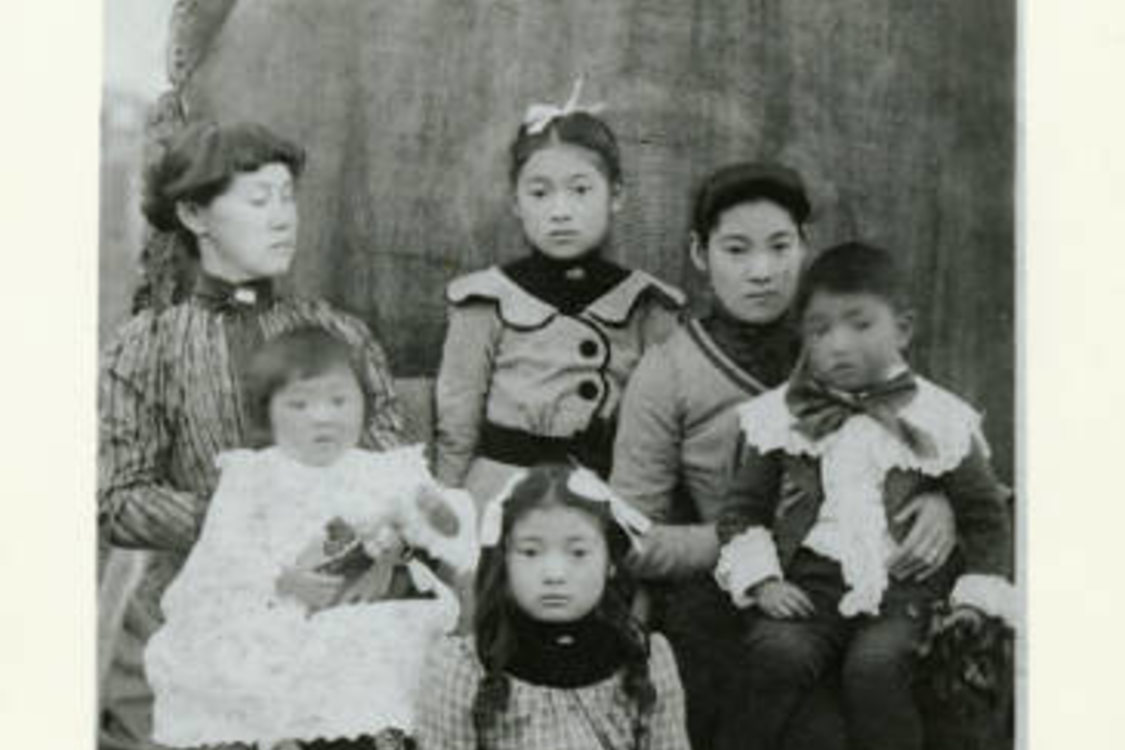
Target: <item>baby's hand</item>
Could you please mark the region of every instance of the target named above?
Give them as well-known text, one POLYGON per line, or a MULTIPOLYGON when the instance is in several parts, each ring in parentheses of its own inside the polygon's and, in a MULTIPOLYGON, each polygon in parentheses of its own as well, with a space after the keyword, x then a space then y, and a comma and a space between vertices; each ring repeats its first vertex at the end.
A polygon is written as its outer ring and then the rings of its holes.
POLYGON ((359 533, 364 552, 373 559, 379 559, 385 556, 400 557, 406 549, 406 544, 397 523, 381 521, 372 525, 361 527, 359 533))
POLYGON ((332 605, 342 588, 344 581, 342 577, 299 568, 284 568, 274 584, 278 595, 295 599, 306 606, 310 614, 332 605))
POLYGON ((769 616, 778 619, 802 619, 812 616, 815 612, 815 607, 809 598, 800 588, 795 585, 779 579, 769 579, 757 585, 750 590, 757 606, 769 616))
POLYGON ((322 550, 325 555, 332 556, 338 555, 349 547, 353 543, 357 536, 356 530, 349 524, 338 516, 328 522, 325 531, 325 539, 322 545, 322 550))
POLYGON ((434 530, 444 537, 456 537, 460 530, 460 523, 459 518, 443 496, 434 488, 424 485, 419 491, 415 499, 418 507, 423 517, 434 530))

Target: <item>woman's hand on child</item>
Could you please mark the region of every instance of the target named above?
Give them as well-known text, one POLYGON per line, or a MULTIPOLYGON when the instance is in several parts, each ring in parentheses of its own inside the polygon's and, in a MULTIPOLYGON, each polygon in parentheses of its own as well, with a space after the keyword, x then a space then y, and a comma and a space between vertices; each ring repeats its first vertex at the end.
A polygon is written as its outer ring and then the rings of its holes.
POLYGON ((758 584, 750 590, 757 606, 769 616, 778 619, 801 619, 809 617, 815 614, 815 607, 803 590, 791 583, 777 579, 771 579, 758 584))
POLYGON ((311 613, 325 608, 333 604, 345 580, 341 577, 300 568, 285 568, 278 577, 275 584, 278 594, 295 599, 305 605, 311 613))
POLYGON ((913 524, 908 533, 888 562, 890 575, 899 580, 915 579, 921 581, 936 573, 945 563, 956 545, 956 529, 953 509, 948 499, 940 493, 924 493, 912 499, 895 517, 895 523, 905 523, 913 517, 913 524))

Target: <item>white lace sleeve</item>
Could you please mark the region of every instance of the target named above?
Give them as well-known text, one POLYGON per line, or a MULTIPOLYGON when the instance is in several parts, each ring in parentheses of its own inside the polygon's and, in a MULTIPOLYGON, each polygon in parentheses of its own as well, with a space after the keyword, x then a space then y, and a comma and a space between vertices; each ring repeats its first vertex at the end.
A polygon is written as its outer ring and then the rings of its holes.
POLYGON ((750 527, 722 547, 719 560, 714 572, 714 577, 721 588, 729 593, 732 601, 736 607, 745 608, 753 605, 754 599, 748 591, 756 585, 771 578, 782 578, 782 572, 773 539, 769 531, 762 527, 750 527))

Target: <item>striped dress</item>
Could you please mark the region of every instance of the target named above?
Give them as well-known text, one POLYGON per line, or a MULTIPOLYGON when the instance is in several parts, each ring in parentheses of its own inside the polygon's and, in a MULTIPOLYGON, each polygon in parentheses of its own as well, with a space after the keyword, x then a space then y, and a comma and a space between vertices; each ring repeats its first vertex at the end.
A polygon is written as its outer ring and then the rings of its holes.
POLYGON ((322 300, 275 297, 269 284, 261 281, 239 287, 202 276, 192 296, 185 302, 158 312, 144 311, 128 321, 102 355, 99 388, 98 516, 101 537, 111 546, 148 550, 147 565, 127 606, 115 648, 103 702, 103 748, 149 747, 152 695, 144 681, 141 655, 145 642, 161 623, 160 596, 179 570, 195 540, 217 479, 216 454, 252 443, 241 376, 251 353, 263 341, 298 326, 318 325, 348 341, 361 354, 363 387, 369 399, 369 422, 360 445, 375 450, 399 445, 402 425, 384 352, 361 321, 338 311, 322 300))

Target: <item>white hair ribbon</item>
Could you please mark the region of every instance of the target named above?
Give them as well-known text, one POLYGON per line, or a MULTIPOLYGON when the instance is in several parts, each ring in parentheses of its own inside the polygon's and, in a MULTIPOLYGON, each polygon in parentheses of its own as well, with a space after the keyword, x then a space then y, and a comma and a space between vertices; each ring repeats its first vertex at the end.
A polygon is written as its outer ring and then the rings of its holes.
POLYGON ((640 548, 640 538, 651 528, 651 522, 645 515, 622 499, 601 479, 591 470, 581 467, 574 470, 568 479, 567 484, 568 489, 575 494, 590 500, 607 503, 612 516, 629 538, 634 547, 640 548))
MULTIPOLYGON (((613 518, 626 534, 635 548, 640 548, 640 540, 651 526, 651 521, 642 513, 619 497, 608 485, 589 469, 578 467, 573 470, 567 480, 567 488, 576 495, 590 501, 606 503, 613 518)), ((504 506, 515 488, 527 475, 527 471, 521 471, 510 479, 502 490, 486 507, 482 517, 479 540, 482 547, 497 546, 501 535, 504 506)))
POLYGON ((489 547, 497 545, 501 536, 504 506, 515 488, 527 475, 527 470, 520 470, 513 475, 494 498, 488 503, 483 512, 480 524, 479 535, 479 542, 482 547, 489 547))
POLYGON ((604 103, 600 103, 582 106, 578 105, 584 80, 584 76, 580 75, 576 80, 569 98, 561 107, 551 104, 544 104, 538 103, 530 105, 525 112, 523 123, 528 134, 535 135, 546 129, 556 119, 577 112, 584 112, 590 114, 597 114, 605 108, 604 103))

